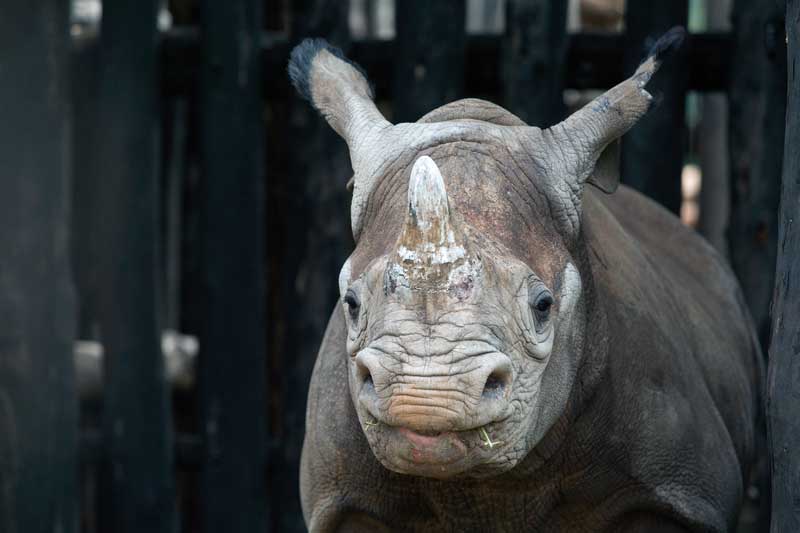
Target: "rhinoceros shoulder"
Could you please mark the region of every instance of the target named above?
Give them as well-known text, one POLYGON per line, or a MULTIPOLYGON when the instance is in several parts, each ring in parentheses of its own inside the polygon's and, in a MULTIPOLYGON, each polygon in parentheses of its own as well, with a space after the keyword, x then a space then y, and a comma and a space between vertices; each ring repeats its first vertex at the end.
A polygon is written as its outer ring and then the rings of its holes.
POLYGON ((735 277, 723 260, 698 234, 682 225, 676 217, 637 192, 623 186, 614 196, 591 191, 586 194, 583 225, 598 300, 607 313, 609 345, 605 383, 602 388, 608 404, 602 451, 626 469, 628 475, 675 509, 676 513, 725 530, 724 517, 735 517, 755 448, 754 430, 760 406, 761 353, 735 277))

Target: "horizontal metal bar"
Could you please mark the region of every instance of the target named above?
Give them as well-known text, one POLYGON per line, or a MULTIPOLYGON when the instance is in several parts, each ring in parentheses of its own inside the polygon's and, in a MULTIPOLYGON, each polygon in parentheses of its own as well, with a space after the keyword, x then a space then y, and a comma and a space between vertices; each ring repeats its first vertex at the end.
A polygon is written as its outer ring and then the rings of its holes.
MULTIPOLYGON (((631 73, 624 71, 623 60, 625 45, 625 34, 596 34, 582 33, 569 35, 565 87, 576 89, 605 89, 617 84, 631 73)), ((726 91, 729 83, 732 46, 732 39, 730 33, 702 33, 689 35, 686 43, 689 75, 687 89, 702 92, 726 91)), ((168 94, 185 93, 198 86, 197 79, 199 72, 199 31, 193 27, 175 27, 161 34, 161 79, 163 91, 168 94)), ((502 49, 502 35, 472 35, 467 38, 465 94, 499 100, 502 90, 503 78, 500 70, 502 49)), ((353 42, 349 55, 367 71, 379 98, 390 98, 393 72, 391 59, 395 57, 395 43, 391 40, 363 40, 353 42)), ((289 93, 289 85, 285 70, 291 46, 285 33, 263 32, 261 41, 266 97, 272 99, 285 99, 289 93)), ((96 47, 96 39, 89 34, 75 39, 74 51, 79 55, 93 54, 96 47)))

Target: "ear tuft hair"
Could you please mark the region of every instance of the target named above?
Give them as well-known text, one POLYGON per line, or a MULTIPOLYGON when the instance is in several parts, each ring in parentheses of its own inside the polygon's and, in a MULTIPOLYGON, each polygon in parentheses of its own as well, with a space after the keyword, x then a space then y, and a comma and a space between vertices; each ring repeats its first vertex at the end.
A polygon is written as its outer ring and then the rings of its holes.
MULTIPOLYGON (((363 69, 357 64, 349 60, 344 54, 341 49, 332 45, 326 40, 322 38, 306 38, 291 51, 287 70, 292 84, 302 98, 314 104, 311 93, 310 82, 310 72, 314 59, 319 52, 324 50, 354 67, 366 80, 367 76, 363 69)), ((374 98, 374 92, 370 83, 369 92, 370 98, 374 98)))
POLYGON ((651 48, 645 60, 653 58, 660 63, 670 54, 679 48, 685 40, 687 34, 685 29, 680 26, 675 26, 662 35, 651 48))

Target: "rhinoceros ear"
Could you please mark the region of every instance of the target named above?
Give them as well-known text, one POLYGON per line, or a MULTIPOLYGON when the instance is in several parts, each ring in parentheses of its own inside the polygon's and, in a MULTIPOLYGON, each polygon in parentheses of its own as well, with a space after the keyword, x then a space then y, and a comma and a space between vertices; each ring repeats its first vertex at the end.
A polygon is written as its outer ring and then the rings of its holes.
POLYGON ((685 30, 679 26, 665 33, 653 46, 647 58, 630 78, 619 84, 574 113, 564 121, 542 132, 547 139, 560 146, 562 150, 553 150, 553 157, 558 157, 557 166, 566 170, 566 175, 578 181, 577 185, 581 187, 588 181, 606 192, 614 192, 618 183, 618 160, 619 154, 618 139, 628 131, 651 107, 654 97, 644 88, 669 53, 681 44, 685 36, 685 30), (569 154, 569 161, 565 160, 560 154, 569 154))
POLYGON ((300 95, 311 102, 336 132, 346 140, 351 149, 358 141, 358 135, 365 130, 364 126, 370 124, 385 126, 390 125, 381 114, 373 102, 373 91, 362 69, 344 56, 341 50, 331 45, 323 39, 305 39, 291 51, 288 69, 289 76, 293 85, 300 95))
POLYGON ((351 208, 351 221, 354 238, 358 241, 362 223, 362 215, 375 180, 374 169, 377 162, 383 160, 392 149, 399 149, 396 144, 386 138, 386 133, 393 127, 382 115, 373 102, 373 91, 361 68, 344 57, 341 51, 322 39, 306 39, 293 49, 288 66, 289 75, 293 85, 302 96, 311 102, 337 133, 347 142, 354 173, 353 179, 347 184, 353 193, 351 208))

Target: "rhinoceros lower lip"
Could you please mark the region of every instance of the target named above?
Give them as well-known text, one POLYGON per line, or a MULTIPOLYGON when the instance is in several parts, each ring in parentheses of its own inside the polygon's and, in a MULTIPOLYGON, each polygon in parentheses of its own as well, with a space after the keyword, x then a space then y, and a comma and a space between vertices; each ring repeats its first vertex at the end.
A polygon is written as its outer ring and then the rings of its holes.
POLYGON ((443 437, 453 435, 453 432, 448 432, 416 431, 406 428, 399 428, 398 431, 410 441, 414 444, 421 446, 430 446, 435 444, 443 437))
POLYGON ((464 459, 467 454, 467 447, 455 432, 446 432, 430 435, 422 434, 409 429, 400 427, 396 431, 402 442, 397 450, 408 461, 413 464, 422 465, 426 464, 445 465, 464 459))
MULTIPOLYGON (((365 429, 365 434, 372 450, 376 457, 385 468, 401 474, 440 479, 450 479, 476 472, 476 467, 485 471, 493 471, 491 464, 495 455, 495 451, 483 445, 478 432, 474 430, 460 431, 448 431, 432 434, 423 434, 404 426, 394 426, 377 422, 365 429)), ((493 444, 499 444, 496 440, 495 431, 491 429, 487 432, 492 434, 493 444)))

